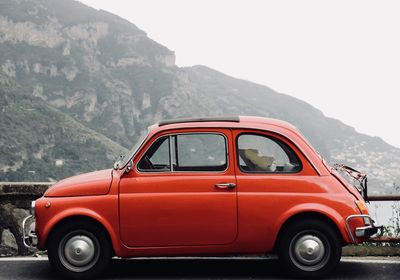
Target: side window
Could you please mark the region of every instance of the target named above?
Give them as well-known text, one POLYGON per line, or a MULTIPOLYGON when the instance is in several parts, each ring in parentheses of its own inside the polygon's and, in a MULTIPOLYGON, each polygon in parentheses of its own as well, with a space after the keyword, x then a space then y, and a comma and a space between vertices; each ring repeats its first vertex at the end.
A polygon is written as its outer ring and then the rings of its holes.
POLYGON ((198 133, 196 134, 181 134, 162 137, 156 140, 141 159, 138 164, 138 170, 147 172, 186 171, 224 171, 227 167, 227 146, 225 137, 219 134, 205 133, 198 133))
POLYGON ((176 165, 173 170, 180 171, 224 171, 227 167, 227 152, 225 137, 218 134, 210 134, 186 134, 174 136, 175 141, 175 157, 176 165))
POLYGON ((283 142, 281 140, 266 136, 251 134, 241 134, 237 140, 237 150, 239 165, 240 169, 244 172, 267 173, 294 173, 301 170, 301 162, 293 150, 283 142))

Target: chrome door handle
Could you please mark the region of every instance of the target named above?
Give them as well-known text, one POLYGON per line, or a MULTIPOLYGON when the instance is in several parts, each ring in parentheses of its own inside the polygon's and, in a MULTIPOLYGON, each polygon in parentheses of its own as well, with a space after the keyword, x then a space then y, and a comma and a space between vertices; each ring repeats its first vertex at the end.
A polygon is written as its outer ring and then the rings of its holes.
POLYGON ((218 183, 220 184, 216 184, 215 187, 221 189, 231 189, 236 187, 236 184, 232 183, 218 183))

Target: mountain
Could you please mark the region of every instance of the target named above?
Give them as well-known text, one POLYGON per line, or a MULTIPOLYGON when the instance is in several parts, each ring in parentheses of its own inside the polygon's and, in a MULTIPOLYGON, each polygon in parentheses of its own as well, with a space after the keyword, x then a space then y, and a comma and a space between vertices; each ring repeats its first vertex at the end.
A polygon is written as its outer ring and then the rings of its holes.
POLYGON ((321 111, 298 99, 279 93, 265 86, 234 78, 204 66, 197 66, 180 68, 176 66, 174 52, 152 40, 133 24, 108 12, 91 8, 79 2, 68 0, 0 0, 0 74, 3 80, 0 94, 1 114, 0 125, 3 129, 0 138, 0 180, 56 180, 74 174, 110 166, 115 158, 133 145, 142 131, 146 130, 148 126, 162 119, 181 117, 233 115, 257 115, 283 119, 296 125, 324 157, 330 162, 342 162, 368 172, 373 192, 391 192, 394 184, 400 182, 400 150, 377 138, 357 133, 355 129, 336 120, 325 117, 321 111))
POLYGON ((2 170, 0 180, 16 181, 27 180, 53 180, 74 174, 79 170, 86 171, 110 167, 110 162, 116 159, 119 154, 127 151, 126 149, 112 141, 103 135, 88 128, 78 122, 68 115, 53 108, 41 100, 27 94, 17 93, 12 82, 0 74, 0 132, 0 170, 2 170))

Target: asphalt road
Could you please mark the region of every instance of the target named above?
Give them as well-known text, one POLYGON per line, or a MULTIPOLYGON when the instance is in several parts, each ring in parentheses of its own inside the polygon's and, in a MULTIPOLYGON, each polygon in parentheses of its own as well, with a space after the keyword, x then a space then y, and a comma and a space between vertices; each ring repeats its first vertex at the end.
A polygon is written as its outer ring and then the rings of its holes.
MULTIPOLYGON (((253 259, 134 259, 128 260, 113 260, 111 265, 101 279, 288 279, 284 272, 284 268, 281 268, 277 260, 253 259)), ((343 258, 338 267, 328 279, 400 279, 400 258, 391 259, 391 258, 378 259, 358 258, 343 258)), ((0 279, 11 279, 15 280, 24 279, 59 279, 58 275, 55 274, 46 260, 20 259, 0 259, 0 279)))

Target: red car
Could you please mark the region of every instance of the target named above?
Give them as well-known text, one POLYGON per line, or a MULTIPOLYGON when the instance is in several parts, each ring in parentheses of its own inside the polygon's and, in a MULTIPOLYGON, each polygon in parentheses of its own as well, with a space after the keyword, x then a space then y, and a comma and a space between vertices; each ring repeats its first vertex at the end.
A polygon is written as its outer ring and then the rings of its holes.
MULTIPOLYGON (((45 194, 34 203, 34 215, 24 220, 24 229, 30 219, 37 222, 24 236, 26 245, 48 251, 49 261, 56 270, 70 278, 93 278, 104 270, 112 257, 175 256, 214 256, 276 253, 291 273, 299 277, 321 277, 332 271, 340 259, 342 246, 365 241, 378 231, 369 215, 364 199, 354 186, 350 185, 333 169, 327 165, 295 127, 283 121, 254 117, 236 117, 232 118, 208 118, 164 121, 150 127, 147 135, 143 137, 127 155, 115 164, 114 168, 76 176, 62 180, 47 190, 45 194)), ((360 180, 361 194, 365 183, 365 176, 346 167, 341 168, 346 171, 356 173, 360 180)))

